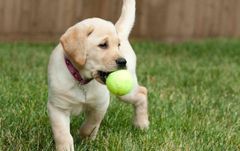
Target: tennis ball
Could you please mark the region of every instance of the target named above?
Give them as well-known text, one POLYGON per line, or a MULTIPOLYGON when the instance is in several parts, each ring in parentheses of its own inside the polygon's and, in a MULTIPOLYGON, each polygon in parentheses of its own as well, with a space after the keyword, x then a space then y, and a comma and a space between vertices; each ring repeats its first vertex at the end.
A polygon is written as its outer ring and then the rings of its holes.
POLYGON ((111 93, 115 94, 116 95, 120 96, 124 95, 128 93, 132 90, 133 86, 133 80, 131 74, 126 70, 120 70, 113 72, 107 77, 106 82, 107 87, 111 93))

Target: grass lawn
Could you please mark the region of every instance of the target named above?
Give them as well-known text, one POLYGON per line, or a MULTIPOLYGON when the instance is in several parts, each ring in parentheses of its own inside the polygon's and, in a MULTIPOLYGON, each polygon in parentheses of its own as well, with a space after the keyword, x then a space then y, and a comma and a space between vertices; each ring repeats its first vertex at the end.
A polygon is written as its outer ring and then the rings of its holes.
MULTIPOLYGON (((168 44, 148 42, 134 42, 133 45, 136 51, 138 58, 138 75, 140 83, 148 87, 149 93, 149 112, 151 125, 148 131, 141 131, 133 127, 131 121, 133 112, 131 106, 120 102, 113 95, 108 112, 103 121, 96 140, 94 141, 80 141, 78 134, 78 129, 83 120, 83 116, 73 117, 71 124, 71 132, 74 138, 76 150, 94 150, 129 151, 188 150, 202 150, 206 151, 213 150, 240 150, 240 41, 236 40, 207 40, 200 42, 190 42, 179 44, 168 44)), ((49 55, 55 44, 1 43, 0 48, 0 144, 0 150, 5 151, 23 151, 54 150, 54 143, 46 109, 47 95, 47 66, 49 55)))

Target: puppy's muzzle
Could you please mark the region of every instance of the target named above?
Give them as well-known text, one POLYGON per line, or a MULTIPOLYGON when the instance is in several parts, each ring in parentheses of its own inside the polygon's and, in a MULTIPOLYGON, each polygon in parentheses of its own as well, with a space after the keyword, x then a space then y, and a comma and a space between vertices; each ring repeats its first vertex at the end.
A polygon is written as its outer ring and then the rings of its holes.
POLYGON ((119 69, 126 69, 126 66, 127 62, 125 58, 119 57, 121 58, 119 58, 115 60, 117 67, 117 69, 110 71, 100 71, 100 70, 94 73, 93 76, 97 81, 103 84, 107 83, 106 82, 106 80, 109 74, 119 69))
POLYGON ((125 58, 119 57, 121 58, 116 59, 116 63, 118 68, 121 69, 125 69, 126 67, 127 62, 125 58))

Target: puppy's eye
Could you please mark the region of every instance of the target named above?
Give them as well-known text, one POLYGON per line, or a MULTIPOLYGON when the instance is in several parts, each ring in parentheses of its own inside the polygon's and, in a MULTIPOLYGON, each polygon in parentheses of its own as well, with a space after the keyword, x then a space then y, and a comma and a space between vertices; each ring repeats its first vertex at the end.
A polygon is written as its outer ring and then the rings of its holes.
POLYGON ((119 47, 122 45, 119 43, 118 46, 119 47))
POLYGON ((103 49, 107 49, 108 48, 108 44, 106 42, 104 43, 98 45, 98 46, 103 49))

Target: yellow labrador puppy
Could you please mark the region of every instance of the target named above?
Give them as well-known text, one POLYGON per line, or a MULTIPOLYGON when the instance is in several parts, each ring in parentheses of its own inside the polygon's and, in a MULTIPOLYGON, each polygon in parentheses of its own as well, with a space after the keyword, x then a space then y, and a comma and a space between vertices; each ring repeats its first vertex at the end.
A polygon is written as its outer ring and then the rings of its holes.
POLYGON ((95 138, 101 122, 108 108, 110 96, 109 92, 104 84, 108 74, 118 69, 127 68, 131 73, 134 79, 134 88, 129 94, 120 97, 120 99, 133 105, 135 111, 134 118, 134 125, 142 129, 147 128, 149 124, 147 110, 147 89, 138 85, 135 69, 136 65, 136 56, 128 40, 128 37, 134 23, 135 15, 135 0, 123 0, 123 4, 122 13, 117 23, 114 26, 111 22, 96 18, 92 18, 84 20, 71 27, 64 33, 60 39, 60 43, 53 51, 50 58, 48 69, 48 82, 49 88, 48 111, 57 150, 61 151, 65 150, 70 151, 74 150, 74 146, 73 139, 70 133, 70 115, 77 115, 82 112, 85 112, 86 118, 80 129, 80 136, 83 138, 87 137, 93 139, 95 138))

